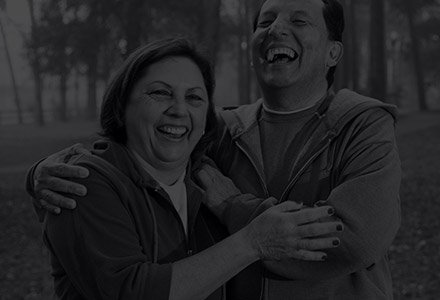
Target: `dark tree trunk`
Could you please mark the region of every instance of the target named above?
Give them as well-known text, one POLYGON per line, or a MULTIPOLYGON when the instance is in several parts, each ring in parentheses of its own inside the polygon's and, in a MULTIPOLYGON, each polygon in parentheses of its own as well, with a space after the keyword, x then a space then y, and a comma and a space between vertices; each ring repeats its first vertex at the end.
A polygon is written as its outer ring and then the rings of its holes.
POLYGON ((202 8, 200 11, 201 15, 198 19, 199 21, 197 30, 198 36, 199 41, 203 43, 206 47, 212 63, 215 67, 218 58, 219 48, 220 43, 219 42, 220 15, 221 0, 200 0, 199 2, 202 8))
POLYGON ((384 0, 371 0, 370 13, 370 64, 369 81, 370 95, 383 101, 386 99, 387 94, 386 87, 387 89, 386 59, 385 52, 386 54, 385 33, 385 20, 384 16, 385 4, 384 0))
POLYGON ((87 91, 87 110, 86 114, 88 120, 96 120, 97 116, 97 94, 96 96, 97 80, 98 75, 97 68, 97 64, 96 60, 93 60, 88 63, 87 78, 87 84, 88 82, 87 91))
POLYGON ((36 30, 37 25, 36 23, 34 7, 34 0, 28 0, 28 5, 29 5, 31 25, 30 42, 31 46, 28 54, 34 80, 35 88, 36 112, 36 116, 37 124, 41 126, 45 124, 44 118, 44 114, 42 100, 43 83, 40 58, 38 52, 36 48, 38 44, 38 36, 36 30))
POLYGON ((359 47, 358 43, 359 43, 357 36, 357 23, 356 8, 357 0, 349 0, 349 14, 350 34, 350 38, 349 36, 351 48, 350 50, 351 56, 350 65, 351 63, 351 80, 352 84, 351 88, 355 91, 359 91, 359 65, 358 61, 359 53, 359 47))
POLYGON ((419 106, 422 111, 428 110, 428 106, 427 104, 425 91, 424 74, 423 69, 421 64, 420 55, 419 41, 414 22, 414 9, 413 5, 412 0, 405 0, 405 6, 409 27, 411 43, 411 51, 413 63, 414 70, 417 84, 417 91, 419 106))
POLYGON ((66 122, 68 120, 67 111, 67 72, 61 72, 60 76, 59 77, 59 88, 60 96, 59 113, 59 117, 62 122, 66 122))
POLYGON ((238 79, 239 103, 242 104, 247 104, 251 102, 251 76, 250 63, 251 59, 250 50, 250 17, 251 11, 250 4, 248 0, 244 0, 239 2, 239 14, 240 20, 239 29, 238 52, 239 52, 237 65, 238 69, 239 81, 238 79))
POLYGON ((7 60, 10 73, 11 81, 13 89, 14 95, 14 101, 16 106, 19 124, 22 124, 23 122, 22 114, 21 103, 16 83, 15 75, 10 55, 7 41, 5 32, 4 31, 2 20, 0 18, 0 27, 1 33, 4 43, 5 52, 7 60))

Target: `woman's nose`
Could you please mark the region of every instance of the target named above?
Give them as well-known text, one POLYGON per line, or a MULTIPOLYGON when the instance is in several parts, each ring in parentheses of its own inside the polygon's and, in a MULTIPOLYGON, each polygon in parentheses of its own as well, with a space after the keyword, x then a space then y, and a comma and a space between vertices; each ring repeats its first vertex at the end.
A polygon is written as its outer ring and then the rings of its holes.
POLYGON ((186 116, 188 112, 187 108, 187 104, 184 98, 182 99, 179 98, 181 97, 176 97, 172 103, 172 104, 168 110, 167 111, 168 114, 175 117, 184 117, 186 116))

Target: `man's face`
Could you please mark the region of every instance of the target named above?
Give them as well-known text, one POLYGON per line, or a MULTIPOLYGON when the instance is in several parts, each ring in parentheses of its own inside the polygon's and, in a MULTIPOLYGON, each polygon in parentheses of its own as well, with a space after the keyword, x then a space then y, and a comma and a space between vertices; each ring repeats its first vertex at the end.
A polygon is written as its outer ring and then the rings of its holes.
POLYGON ((278 88, 287 87, 300 82, 305 82, 312 84, 321 81, 326 81, 326 74, 329 67, 332 63, 330 56, 331 46, 333 42, 328 39, 328 33, 323 15, 323 9, 324 3, 320 0, 267 0, 263 5, 258 19, 257 26, 252 38, 253 64, 259 81, 262 86, 278 88))

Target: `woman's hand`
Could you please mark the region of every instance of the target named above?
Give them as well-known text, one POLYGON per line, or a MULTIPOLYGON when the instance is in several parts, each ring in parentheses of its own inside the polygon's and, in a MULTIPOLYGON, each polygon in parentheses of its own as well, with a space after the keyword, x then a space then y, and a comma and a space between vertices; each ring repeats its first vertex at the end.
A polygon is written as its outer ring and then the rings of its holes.
POLYGON ((325 218, 333 215, 335 211, 332 207, 328 206, 309 208, 302 208, 302 205, 291 201, 287 201, 270 208, 257 217, 243 229, 246 233, 245 235, 259 259, 276 260, 291 258, 303 260, 321 261, 326 259, 326 254, 320 250, 337 247, 340 243, 339 238, 328 236, 344 230, 341 222, 337 221, 333 221, 321 222, 325 218))
POLYGON ((62 195, 61 193, 74 194, 80 196, 84 196, 87 192, 86 188, 82 185, 70 181, 65 178, 86 178, 90 172, 85 168, 67 164, 73 156, 80 154, 90 154, 90 151, 84 148, 82 144, 75 144, 48 157, 37 165, 33 177, 33 182, 34 202, 37 206, 45 209, 53 213, 58 214, 61 208, 65 208, 72 209, 76 207, 76 202, 72 199, 62 195))

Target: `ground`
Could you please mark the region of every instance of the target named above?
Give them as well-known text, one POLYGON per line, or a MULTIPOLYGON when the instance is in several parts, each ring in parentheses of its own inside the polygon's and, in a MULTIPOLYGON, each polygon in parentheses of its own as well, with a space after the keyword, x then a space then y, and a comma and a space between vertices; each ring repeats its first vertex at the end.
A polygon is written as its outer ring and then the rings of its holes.
MULTIPOLYGON (((33 162, 50 153, 61 149, 76 142, 90 142, 96 129, 96 124, 88 123, 72 123, 68 124, 56 124, 40 129, 30 125, 22 126, 0 126, 0 213, 0 300, 31 299, 49 299, 52 294, 48 254, 41 240, 41 230, 31 206, 29 197, 24 193, 24 178, 26 170, 33 162)), ((437 299, 440 295, 440 256, 439 252, 440 244, 440 117, 439 113, 427 113, 401 117, 398 129, 398 142, 402 161, 403 175, 401 191, 402 217, 402 226, 389 252, 394 283, 395 299, 437 299)))

